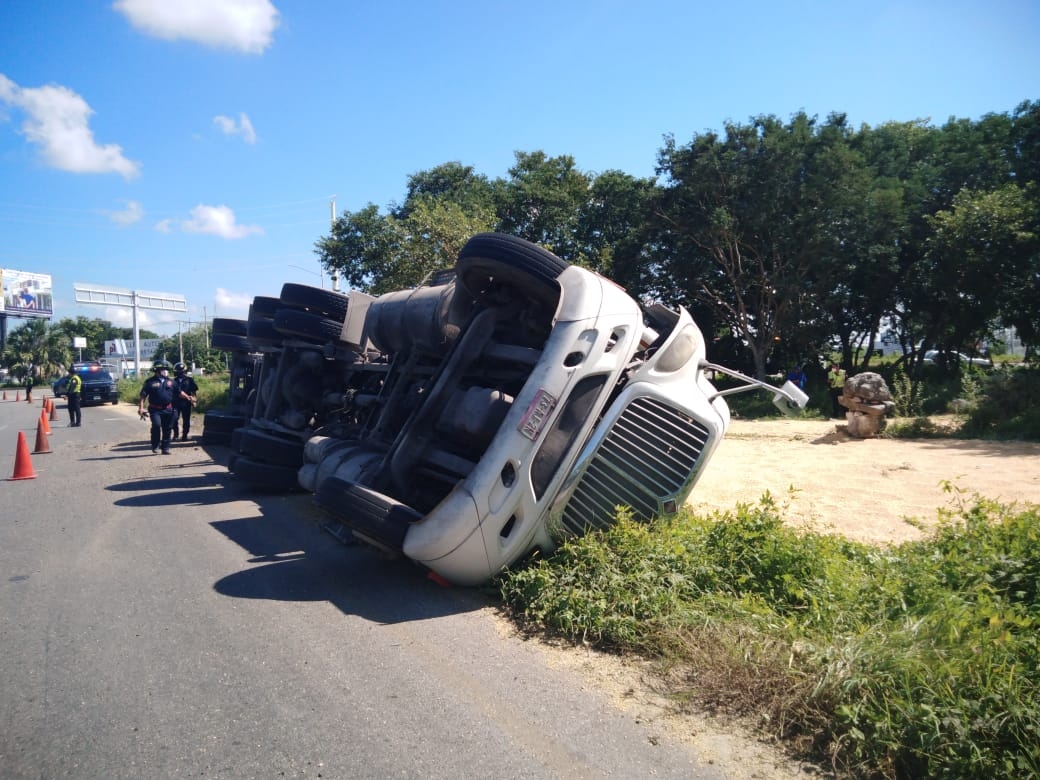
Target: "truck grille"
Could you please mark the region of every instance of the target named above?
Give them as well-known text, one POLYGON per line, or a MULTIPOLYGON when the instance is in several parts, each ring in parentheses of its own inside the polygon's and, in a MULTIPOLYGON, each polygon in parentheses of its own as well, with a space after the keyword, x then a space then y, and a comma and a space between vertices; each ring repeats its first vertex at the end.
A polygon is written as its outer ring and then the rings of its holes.
POLYGON ((617 506, 629 506, 638 518, 649 519, 660 513, 663 501, 675 495, 687 483, 710 436, 708 429, 683 412, 651 398, 638 398, 630 403, 601 442, 564 509, 561 521, 567 532, 578 535, 592 529, 604 528, 612 524, 617 506))

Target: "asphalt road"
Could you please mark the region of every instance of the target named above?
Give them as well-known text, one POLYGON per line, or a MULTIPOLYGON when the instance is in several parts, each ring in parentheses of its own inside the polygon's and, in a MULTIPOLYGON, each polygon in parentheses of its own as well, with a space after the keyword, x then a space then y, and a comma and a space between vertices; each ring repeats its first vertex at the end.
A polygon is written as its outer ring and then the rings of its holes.
POLYGON ((128 778, 193 777, 428 778, 721 777, 715 767, 700 765, 686 746, 617 710, 575 672, 552 668, 538 646, 502 633, 489 599, 479 591, 437 586, 413 563, 385 560, 362 545, 345 546, 319 527, 324 516, 307 495, 259 495, 227 474, 225 448, 178 442, 170 456, 151 455, 147 428, 130 405, 86 407, 81 428, 69 428, 64 403, 59 402, 46 453, 34 454, 41 403, 14 402, 11 390, 0 408, 0 778, 128 778), (25 433, 34 479, 14 480, 19 430, 25 433))

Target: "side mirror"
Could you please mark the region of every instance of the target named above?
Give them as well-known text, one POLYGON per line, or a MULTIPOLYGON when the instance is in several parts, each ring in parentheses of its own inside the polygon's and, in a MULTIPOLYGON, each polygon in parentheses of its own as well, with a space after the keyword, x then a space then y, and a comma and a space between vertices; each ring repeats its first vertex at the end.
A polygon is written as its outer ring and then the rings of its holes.
POLYGON ((784 384, 773 396, 773 403, 785 416, 792 416, 805 407, 809 399, 808 395, 792 382, 788 380, 784 384))

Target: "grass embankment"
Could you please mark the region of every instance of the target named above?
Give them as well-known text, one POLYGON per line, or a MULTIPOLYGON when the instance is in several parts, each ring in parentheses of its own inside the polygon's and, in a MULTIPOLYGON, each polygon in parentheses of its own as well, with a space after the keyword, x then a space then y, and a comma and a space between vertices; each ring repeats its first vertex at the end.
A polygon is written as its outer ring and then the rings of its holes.
POLYGON ((570 541, 549 558, 502 576, 498 583, 505 602, 522 622, 558 635, 656 659, 677 702, 760 719, 796 753, 831 764, 847 777, 1040 777, 1040 507, 1012 508, 975 497, 956 511, 942 510, 938 528, 925 540, 882 548, 785 527, 780 510, 768 495, 758 504, 707 517, 686 514, 645 526, 623 517, 613 529, 570 541))
MULTIPOLYGON (((229 375, 225 373, 215 373, 194 377, 198 386, 196 413, 203 413, 210 409, 223 407, 227 404, 229 375)), ((125 403, 138 404, 140 393, 144 380, 130 379, 122 379, 117 383, 120 400, 125 403)))

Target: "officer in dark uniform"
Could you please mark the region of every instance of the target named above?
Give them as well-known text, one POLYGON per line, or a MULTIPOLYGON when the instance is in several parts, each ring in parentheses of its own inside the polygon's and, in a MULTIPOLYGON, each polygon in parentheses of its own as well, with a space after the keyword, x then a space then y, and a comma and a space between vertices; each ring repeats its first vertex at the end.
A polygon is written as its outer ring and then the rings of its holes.
POLYGON ((151 419, 151 445, 153 455, 161 448, 162 454, 169 454, 172 426, 174 419, 173 403, 175 398, 185 396, 178 388, 176 382, 169 376, 170 364, 165 360, 158 360, 153 363, 154 376, 145 381, 139 397, 139 414, 142 419, 151 419))
POLYGON ((186 365, 182 361, 174 364, 174 380, 177 385, 180 394, 174 398, 174 417, 172 425, 172 437, 177 440, 178 426, 180 420, 181 433, 180 440, 187 441, 189 432, 192 410, 196 403, 198 387, 192 376, 188 373, 186 365))

